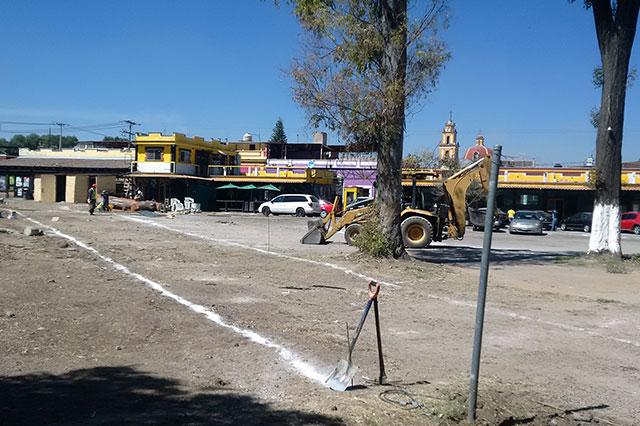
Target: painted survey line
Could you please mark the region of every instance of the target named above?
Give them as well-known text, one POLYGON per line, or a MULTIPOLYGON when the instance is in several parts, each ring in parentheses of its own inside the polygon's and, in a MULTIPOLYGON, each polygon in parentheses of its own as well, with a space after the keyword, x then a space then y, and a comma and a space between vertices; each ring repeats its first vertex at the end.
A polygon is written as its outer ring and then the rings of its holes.
MULTIPOLYGON (((267 255, 328 267, 369 281, 373 280, 390 287, 397 288, 403 288, 399 285, 394 283, 382 281, 334 264, 296 257, 277 252, 270 251, 236 242, 181 230, 150 220, 128 216, 117 216, 115 217, 143 224, 156 227, 195 238, 210 241, 219 244, 231 246, 255 251, 267 255)), ((559 329, 570 332, 599 338, 640 348, 640 342, 629 339, 619 338, 602 334, 586 328, 540 319, 493 307, 488 307, 487 311, 497 315, 531 323, 535 323, 559 329)), ((453 299, 445 296, 440 296, 435 294, 425 293, 424 295, 428 298, 452 305, 471 309, 475 309, 476 305, 475 301, 470 301, 453 299)))
POLYGON ((313 366, 285 347, 253 331, 241 328, 229 323, 212 309, 192 302, 168 290, 160 284, 144 276, 130 270, 125 266, 102 254, 85 243, 51 226, 46 225, 23 214, 18 213, 26 219, 42 228, 50 231, 55 235, 71 242, 81 248, 95 255, 118 271, 134 278, 153 290, 170 299, 188 308, 192 311, 202 315, 210 321, 222 327, 230 330, 258 344, 275 350, 279 357, 293 367, 296 372, 323 385, 327 375, 320 372, 313 366))
POLYGON ((208 240, 220 244, 232 246, 255 251, 262 254, 269 255, 299 262, 308 263, 331 268, 362 279, 368 281, 376 281, 382 285, 394 288, 402 288, 398 284, 382 281, 341 266, 327 262, 321 262, 310 259, 293 256, 248 245, 228 240, 211 237, 205 235, 192 233, 187 231, 180 230, 149 220, 124 215, 116 217, 168 230, 174 232, 200 239, 208 240))

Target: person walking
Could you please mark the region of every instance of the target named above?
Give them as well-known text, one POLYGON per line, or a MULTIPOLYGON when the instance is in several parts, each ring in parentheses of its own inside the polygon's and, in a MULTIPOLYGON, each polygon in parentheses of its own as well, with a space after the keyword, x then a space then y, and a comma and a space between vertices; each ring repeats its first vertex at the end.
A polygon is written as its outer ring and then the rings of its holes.
POLYGON ((94 182, 89 189, 88 194, 88 199, 87 201, 89 205, 89 211, 90 215, 93 215, 96 208, 96 185, 94 182))
POLYGON ((109 195, 108 191, 104 190, 103 190, 101 194, 102 198, 102 203, 101 201, 102 208, 101 210, 105 212, 106 212, 110 211, 109 206, 109 195))
POLYGON ((558 212, 554 209, 551 214, 551 231, 556 231, 558 220, 558 212))
POLYGON ((509 222, 511 222, 515 216, 516 213, 514 209, 513 211, 513 208, 510 208, 507 212, 507 214, 509 222))

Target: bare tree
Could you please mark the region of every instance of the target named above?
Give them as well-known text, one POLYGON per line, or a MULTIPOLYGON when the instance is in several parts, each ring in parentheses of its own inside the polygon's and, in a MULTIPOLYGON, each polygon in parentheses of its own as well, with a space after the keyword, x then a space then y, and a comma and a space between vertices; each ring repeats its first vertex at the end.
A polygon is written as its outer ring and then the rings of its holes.
POLYGON ((595 199, 589 248, 589 252, 613 254, 611 255, 621 256, 620 231, 621 153, 623 134, 625 99, 629 78, 629 62, 635 36, 640 4, 640 0, 585 0, 585 6, 591 8, 594 16, 596 33, 601 56, 602 68, 594 74, 594 82, 601 81, 602 92, 600 109, 593 116, 593 120, 597 127, 596 152, 596 165, 592 185, 595 189, 595 199))
POLYGON ((447 18, 446 0, 417 0, 409 6, 407 0, 293 0, 295 13, 308 33, 304 56, 294 62, 291 72, 294 80, 294 98, 307 112, 311 123, 316 126, 322 123, 332 130, 337 130, 354 150, 372 150, 378 153, 376 205, 379 210, 379 230, 389 240, 393 257, 405 255, 400 231, 401 185, 401 172, 406 109, 423 98, 435 88, 441 69, 450 56, 444 44, 438 37, 439 30, 446 26, 447 18))

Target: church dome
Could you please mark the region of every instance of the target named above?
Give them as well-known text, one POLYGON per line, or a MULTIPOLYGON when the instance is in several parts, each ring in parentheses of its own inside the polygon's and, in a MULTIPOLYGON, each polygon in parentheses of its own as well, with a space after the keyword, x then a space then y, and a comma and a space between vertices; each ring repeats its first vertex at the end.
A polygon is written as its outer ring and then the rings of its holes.
POLYGON ((489 155, 491 155, 492 151, 491 149, 486 147, 484 144, 485 140, 483 135, 478 135, 476 138, 476 144, 466 150, 464 157, 464 159, 470 161, 476 161, 489 155))

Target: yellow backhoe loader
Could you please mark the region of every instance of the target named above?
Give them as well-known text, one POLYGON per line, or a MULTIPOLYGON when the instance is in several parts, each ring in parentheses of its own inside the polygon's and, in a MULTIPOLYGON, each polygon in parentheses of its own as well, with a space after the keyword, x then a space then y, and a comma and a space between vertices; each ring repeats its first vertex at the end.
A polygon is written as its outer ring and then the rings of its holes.
MULTIPOLYGON (((440 241, 445 238, 451 238, 462 239, 465 233, 466 217, 466 193, 469 186, 476 178, 480 181, 486 194, 488 189, 491 160, 488 156, 473 163, 457 172, 443 182, 443 190, 444 194, 442 203, 436 203, 433 210, 419 209, 415 207, 415 196, 411 207, 404 208, 401 213, 401 230, 405 247, 410 248, 420 248, 428 246, 432 241, 440 241)), ((340 230, 345 229, 344 237, 348 244, 352 245, 354 240, 362 230, 364 224, 370 217, 372 212, 371 205, 345 210, 340 217, 336 217, 335 209, 323 219, 308 222, 308 231, 301 239, 302 244, 323 244, 340 230)))

